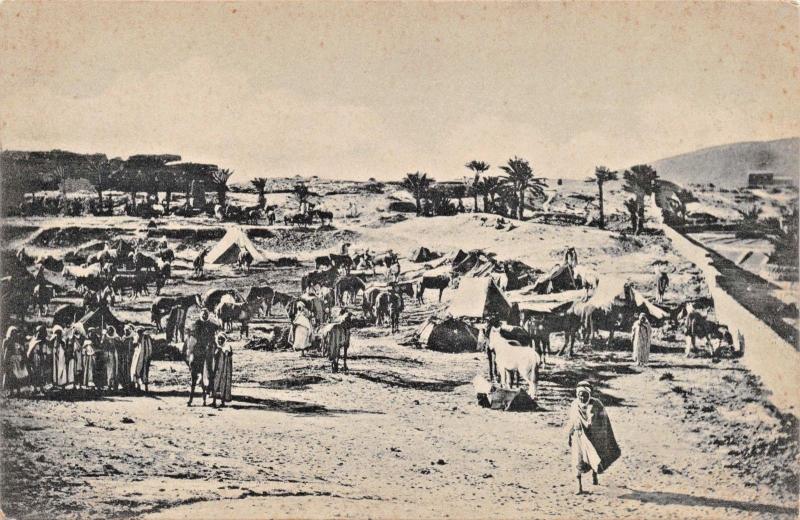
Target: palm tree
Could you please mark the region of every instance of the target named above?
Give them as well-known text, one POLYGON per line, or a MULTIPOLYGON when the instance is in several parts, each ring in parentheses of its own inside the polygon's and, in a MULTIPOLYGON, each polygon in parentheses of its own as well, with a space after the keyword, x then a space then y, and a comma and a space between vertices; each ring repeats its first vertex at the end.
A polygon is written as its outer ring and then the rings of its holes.
POLYGON ((638 207, 635 199, 627 199, 623 202, 625 207, 628 211, 630 215, 631 221, 631 231, 636 233, 638 228, 638 207))
POLYGON ((600 215, 599 224, 599 229, 605 229, 604 210, 604 205, 603 184, 608 181, 617 180, 618 176, 616 171, 612 171, 604 166, 598 166, 595 170, 595 181, 598 187, 599 195, 599 211, 600 215))
POLYGON ((267 179, 262 177, 256 178, 250 181, 253 187, 257 190, 258 196, 258 204, 260 208, 264 208, 266 204, 265 189, 266 189, 267 179))
POLYGON ((302 214, 306 214, 308 209, 307 207, 308 197, 310 196, 310 192, 306 184, 302 183, 297 183, 293 189, 294 193, 298 200, 302 214))
POLYGON ((229 188, 228 187, 227 182, 234 172, 228 169, 218 169, 213 172, 211 181, 217 191, 218 202, 220 206, 225 206, 226 198, 226 194, 229 188))
POLYGON ((62 200, 66 200, 67 189, 67 185, 66 183, 68 176, 67 170, 61 165, 57 165, 54 171, 56 179, 58 180, 58 185, 62 200))
POLYGON ((638 234, 643 230, 644 226, 645 203, 644 198, 654 193, 657 189, 658 174, 650 165, 643 164, 633 166, 630 170, 626 170, 623 175, 625 182, 624 189, 629 192, 635 194, 634 200, 636 215, 634 233, 638 234))
POLYGON ((474 172, 474 179, 472 183, 472 192, 474 199, 474 212, 478 212, 478 187, 480 180, 480 175, 485 172, 490 168, 490 165, 482 161, 473 160, 465 165, 466 167, 474 172))
POLYGON ((407 173, 401 184, 401 187, 411 193, 415 200, 417 215, 420 215, 422 211, 421 202, 434 181, 432 178, 428 178, 426 173, 421 173, 418 171, 414 173, 407 173))
POLYGON ((508 179, 512 182, 517 193, 517 203, 518 219, 523 219, 524 208, 526 191, 530 191, 533 196, 543 196, 544 192, 543 188, 547 186, 543 179, 534 177, 533 171, 529 164, 526 160, 515 156, 511 159, 509 159, 507 164, 500 167, 508 176, 508 179))
POLYGON ((105 188, 110 171, 109 161, 104 157, 96 162, 90 162, 88 166, 95 178, 94 187, 98 195, 98 207, 102 212, 103 206, 103 192, 105 188))
POLYGON ((506 184, 506 179, 498 176, 488 176, 483 178, 480 184, 481 190, 484 194, 484 211, 493 212, 494 208, 495 199, 501 189, 506 184), (489 202, 489 208, 487 211, 487 202, 489 202))

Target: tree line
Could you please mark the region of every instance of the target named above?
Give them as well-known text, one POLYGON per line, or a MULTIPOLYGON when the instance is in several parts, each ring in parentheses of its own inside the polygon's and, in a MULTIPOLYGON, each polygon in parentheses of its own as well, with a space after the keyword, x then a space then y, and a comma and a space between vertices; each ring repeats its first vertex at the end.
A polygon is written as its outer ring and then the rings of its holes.
MULTIPOLYGON (((417 214, 431 216, 452 213, 450 199, 458 199, 458 207, 463 207, 461 200, 465 195, 473 199, 473 212, 491 213, 524 220, 527 200, 545 198, 545 190, 548 186, 545 179, 537 176, 528 160, 515 156, 499 167, 503 175, 488 175, 491 166, 483 161, 473 160, 464 165, 472 174, 469 180, 460 184, 441 184, 424 172, 407 173, 401 183, 402 187, 414 197, 417 214)), ((624 181, 623 189, 634 196, 624 202, 630 218, 631 231, 637 234, 643 232, 647 198, 659 189, 658 174, 650 165, 643 164, 633 166, 621 174, 624 181)), ((604 166, 597 166, 592 181, 598 186, 599 227, 605 230, 604 183, 619 180, 619 172, 611 170, 604 166)))

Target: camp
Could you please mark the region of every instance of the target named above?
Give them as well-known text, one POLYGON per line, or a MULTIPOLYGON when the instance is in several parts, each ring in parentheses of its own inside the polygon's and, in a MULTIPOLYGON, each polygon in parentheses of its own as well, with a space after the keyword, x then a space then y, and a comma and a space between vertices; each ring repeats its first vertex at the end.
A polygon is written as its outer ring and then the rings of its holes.
POLYGON ((491 318, 508 319, 511 311, 511 306, 502 292, 490 277, 482 277, 480 278, 463 278, 458 288, 453 295, 448 311, 452 317, 485 318, 491 318))
POLYGON ((264 256, 259 252, 251 241, 240 227, 231 227, 215 246, 210 250, 206 257, 206 262, 214 264, 231 264, 237 262, 239 253, 243 249, 249 252, 253 257, 254 264, 265 260, 264 256))

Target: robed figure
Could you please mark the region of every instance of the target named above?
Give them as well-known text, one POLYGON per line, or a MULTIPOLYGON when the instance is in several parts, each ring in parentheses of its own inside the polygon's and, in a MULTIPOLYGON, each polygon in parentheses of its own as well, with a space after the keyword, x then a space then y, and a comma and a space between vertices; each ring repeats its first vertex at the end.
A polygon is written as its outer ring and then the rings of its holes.
POLYGON ((578 486, 578 493, 582 493, 581 474, 592 470, 593 483, 597 485, 597 475, 602 473, 609 468, 612 463, 618 459, 621 453, 613 432, 609 418, 601 402, 597 399, 591 397, 591 385, 586 381, 579 383, 576 392, 577 398, 571 403, 567 426, 569 430, 569 443, 572 455, 572 465, 577 474, 578 486))

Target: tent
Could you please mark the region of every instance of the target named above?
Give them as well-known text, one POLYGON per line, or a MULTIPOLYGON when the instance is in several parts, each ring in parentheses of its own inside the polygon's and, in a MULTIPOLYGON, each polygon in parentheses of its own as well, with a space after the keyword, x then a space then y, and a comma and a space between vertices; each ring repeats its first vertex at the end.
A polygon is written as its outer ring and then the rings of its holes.
POLYGON ((513 291, 507 293, 507 298, 509 302, 518 304, 519 310, 540 313, 553 313, 569 306, 585 297, 587 293, 583 290, 577 290, 565 291, 560 293, 544 294, 540 294, 533 292, 529 287, 521 290, 513 291))
POLYGON ((554 293, 577 289, 572 269, 567 265, 562 266, 557 263, 549 272, 542 275, 534 282, 533 290, 540 294, 545 294, 554 293))
POLYGON ((412 251, 409 257, 409 261, 417 263, 422 262, 427 262, 434 259, 439 257, 439 255, 431 252, 428 248, 422 246, 412 251))
POLYGON ((114 327, 118 335, 124 334, 124 323, 114 316, 106 305, 103 305, 95 310, 88 313, 76 323, 81 325, 86 332, 91 328, 97 328, 99 329, 108 327, 110 325, 114 327))
POLYGON ((247 250, 253 257, 253 262, 257 263, 265 260, 264 256, 259 252, 251 241, 240 227, 231 227, 215 246, 210 250, 206 257, 206 262, 213 264, 228 264, 237 262, 239 253, 242 249, 247 250))
POLYGON ((465 277, 460 280, 458 289, 454 293, 448 311, 452 317, 462 317, 483 318, 494 317, 505 320, 510 316, 511 306, 503 293, 490 277, 473 278, 465 277))
POLYGON ((444 352, 473 352, 477 350, 477 331, 470 325, 460 320, 449 318, 442 321, 432 317, 421 325, 417 332, 418 342, 429 349, 444 352))
POLYGON ((737 258, 736 263, 737 265, 746 270, 758 272, 769 262, 769 256, 762 252, 757 252, 751 250, 744 253, 737 258))

